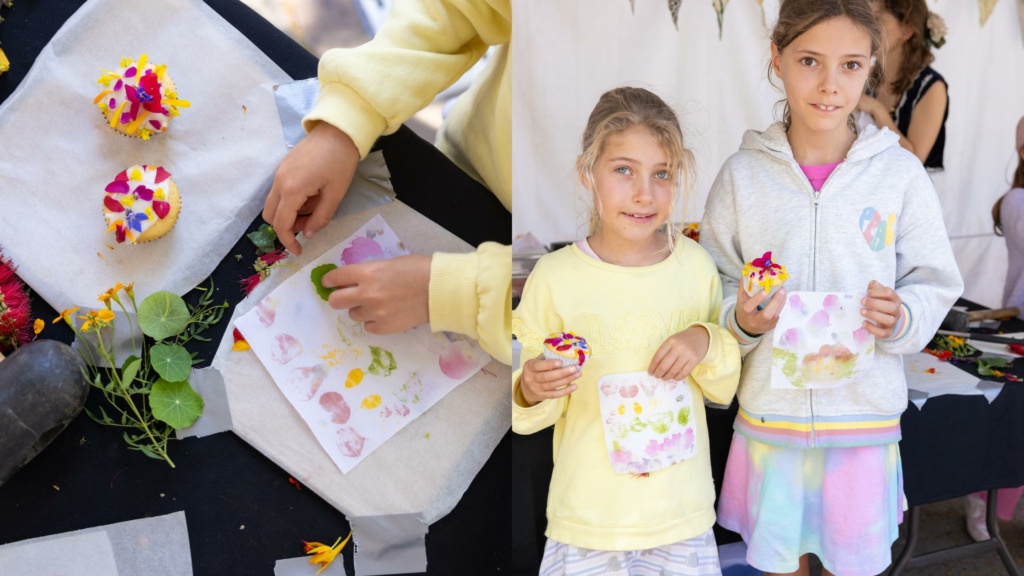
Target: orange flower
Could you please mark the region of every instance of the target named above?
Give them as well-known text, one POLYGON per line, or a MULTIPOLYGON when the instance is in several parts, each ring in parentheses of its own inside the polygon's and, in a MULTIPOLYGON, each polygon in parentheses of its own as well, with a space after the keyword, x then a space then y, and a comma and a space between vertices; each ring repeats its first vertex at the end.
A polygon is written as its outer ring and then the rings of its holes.
POLYGON ((70 327, 72 322, 70 317, 74 313, 79 310, 79 307, 75 307, 69 309, 67 308, 61 311, 60 315, 51 322, 55 323, 63 319, 70 327))
POLYGON ((34 334, 38 335, 43 330, 45 326, 45 322, 41 319, 37 318, 34 322, 33 327, 34 334))
POLYGON ((129 298, 134 299, 134 292, 133 288, 134 286, 134 282, 130 282, 127 286, 124 286, 124 289, 129 298))
POLYGON ((321 568, 315 574, 319 574, 329 566, 352 537, 352 532, 350 531, 349 535, 343 540, 339 537, 331 547, 318 542, 304 542, 306 554, 314 554, 309 560, 310 564, 320 564, 321 568))

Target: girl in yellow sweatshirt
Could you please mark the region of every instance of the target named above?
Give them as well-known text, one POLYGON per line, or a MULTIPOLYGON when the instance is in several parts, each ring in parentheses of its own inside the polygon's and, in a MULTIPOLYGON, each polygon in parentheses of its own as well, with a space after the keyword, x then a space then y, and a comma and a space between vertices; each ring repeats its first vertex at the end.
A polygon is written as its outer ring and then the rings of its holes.
POLYGON ((673 110, 648 90, 626 87, 604 93, 592 112, 583 136, 583 151, 577 162, 578 178, 592 203, 589 237, 540 259, 527 282, 513 321, 513 331, 530 359, 513 376, 513 431, 529 435, 554 424, 554 467, 547 506, 548 528, 541 574, 581 574, 603 569, 608 574, 721 574, 712 527, 715 521, 714 498, 703 398, 722 404, 731 402, 740 376, 739 348, 733 336, 717 324, 722 292, 716 266, 705 250, 667 224, 678 193, 694 166, 673 110), (571 331, 587 339, 591 353, 582 367, 562 367, 559 360, 546 360, 540 354, 548 333, 571 331))

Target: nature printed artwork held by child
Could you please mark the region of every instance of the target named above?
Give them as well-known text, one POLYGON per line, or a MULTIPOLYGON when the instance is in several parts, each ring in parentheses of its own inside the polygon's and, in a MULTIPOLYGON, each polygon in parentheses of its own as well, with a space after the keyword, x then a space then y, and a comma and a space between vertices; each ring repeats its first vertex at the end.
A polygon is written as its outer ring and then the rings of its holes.
POLYGON ((613 471, 620 474, 641 474, 655 471, 696 455, 696 435, 693 410, 693 396, 687 382, 659 379, 644 372, 607 375, 598 380, 600 406, 607 450, 613 471))
POLYGON ((848 383, 873 361, 875 337, 863 327, 864 318, 860 315, 862 294, 815 292, 789 292, 773 334, 773 357, 771 379, 771 388, 794 389, 831 388, 848 383))
POLYGON ((449 333, 432 333, 426 325, 402 333, 382 336, 364 332, 362 324, 351 320, 347 311, 333 310, 326 300, 331 290, 322 288, 319 280, 333 268, 408 254, 399 239, 378 214, 346 240, 292 276, 235 323, 287 399, 300 414, 343 474, 348 472, 383 443, 488 363, 491 359, 471 338, 449 333))

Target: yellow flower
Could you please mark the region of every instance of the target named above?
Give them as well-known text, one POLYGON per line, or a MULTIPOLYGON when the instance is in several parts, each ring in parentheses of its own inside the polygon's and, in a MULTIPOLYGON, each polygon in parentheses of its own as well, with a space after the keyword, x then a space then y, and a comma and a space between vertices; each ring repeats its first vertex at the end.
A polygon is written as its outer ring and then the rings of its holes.
POLYGON ((5 54, 1 48, 0 50, 0 74, 9 70, 10 62, 5 54))
POLYGON ((134 286, 134 282, 132 282, 125 286, 124 285, 124 289, 129 298, 134 299, 134 293, 133 288, 134 286))
POLYGON ((232 351, 246 351, 252 348, 246 340, 242 339, 235 342, 232 346, 232 351))
POLYGON ((960 346, 965 343, 965 339, 957 336, 949 335, 947 337, 952 345, 956 346, 960 346))
POLYGON ((96 314, 96 318, 98 322, 105 325, 108 324, 114 320, 115 314, 111 310, 107 309, 102 309, 96 314))
POLYGON ((103 293, 98 296, 98 300, 104 304, 108 310, 111 308, 110 299, 111 301, 111 294, 109 290, 103 293))
POLYGON ((34 334, 39 335, 45 326, 45 322, 41 319, 37 318, 34 322, 33 327, 34 334))
POLYGON ((314 554, 309 560, 310 564, 320 564, 321 568, 315 574, 319 574, 329 566, 351 538, 352 532, 350 531, 349 535, 343 540, 339 537, 334 544, 330 547, 318 542, 304 542, 306 554, 314 554))
POLYGON ((66 309, 62 310, 59 316, 52 321, 52 323, 56 323, 62 319, 70 325, 71 325, 71 320, 70 316, 75 312, 79 310, 79 307, 75 307, 74 308, 66 309))

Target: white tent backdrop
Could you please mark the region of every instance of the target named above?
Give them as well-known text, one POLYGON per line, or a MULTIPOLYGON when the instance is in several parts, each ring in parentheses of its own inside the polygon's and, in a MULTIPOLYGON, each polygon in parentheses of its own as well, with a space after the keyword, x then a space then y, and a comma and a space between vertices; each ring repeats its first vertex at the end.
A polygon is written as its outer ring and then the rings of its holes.
MULTIPOLYGON (((726 6, 721 39, 712 0, 689 0, 682 2, 676 31, 665 0, 635 0, 635 12, 631 12, 630 0, 516 0, 513 16, 513 234, 530 232, 544 243, 575 240, 585 234, 585 222, 572 169, 588 114, 603 91, 622 84, 642 85, 658 93, 677 109, 690 146, 696 154, 699 174, 684 214, 681 205, 676 219, 700 220, 709 187, 725 159, 737 149, 746 128, 764 129, 774 120, 773 105, 783 97, 765 78, 769 49, 767 24, 773 25, 779 0, 756 0, 734 0, 726 6)), ((991 307, 1000 306, 1006 265, 1004 240, 992 234, 990 206, 1007 189, 1015 166, 1014 127, 1024 112, 1024 41, 1017 9, 1024 0, 1000 0, 984 26, 979 25, 979 3, 968 0, 928 0, 929 8, 943 16, 948 26, 947 42, 936 54, 934 66, 949 81, 950 115, 946 125, 945 172, 932 174, 944 209, 946 225, 966 284, 965 297, 991 307)))

